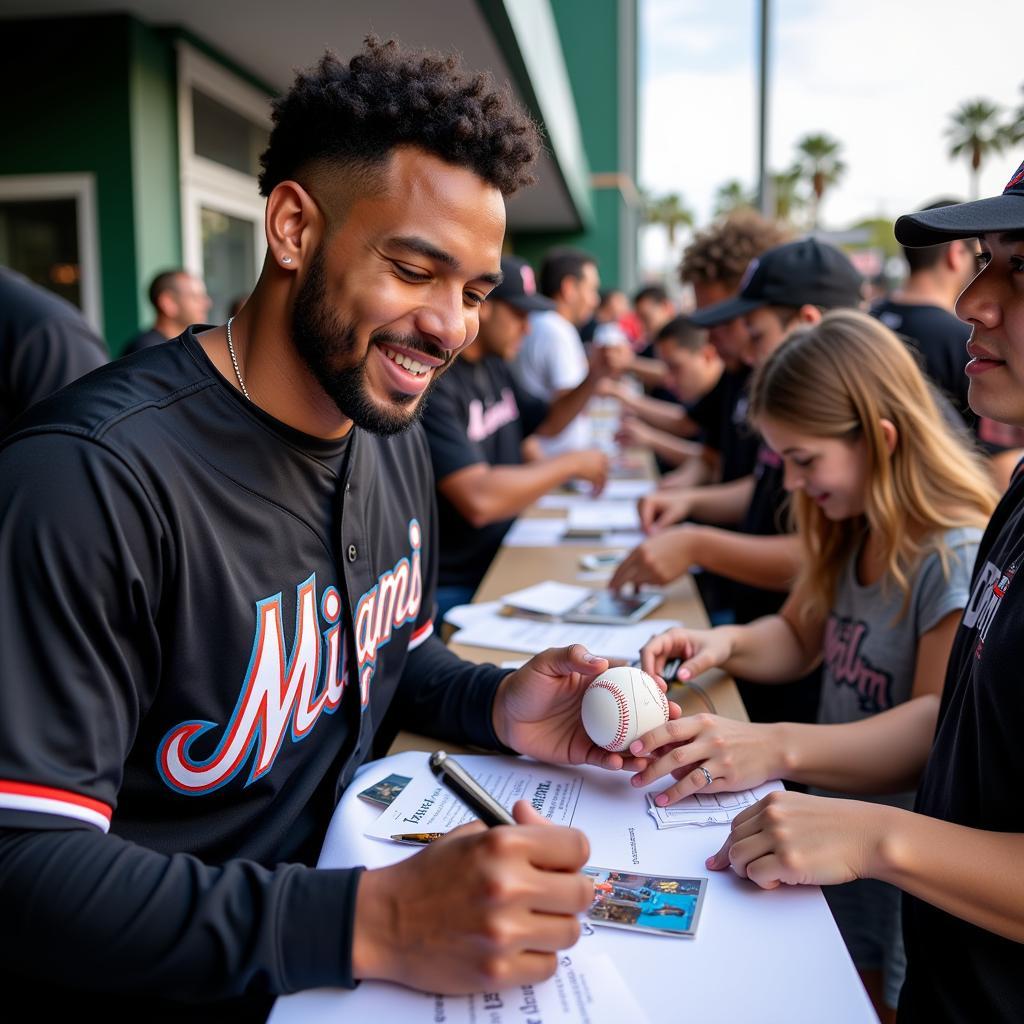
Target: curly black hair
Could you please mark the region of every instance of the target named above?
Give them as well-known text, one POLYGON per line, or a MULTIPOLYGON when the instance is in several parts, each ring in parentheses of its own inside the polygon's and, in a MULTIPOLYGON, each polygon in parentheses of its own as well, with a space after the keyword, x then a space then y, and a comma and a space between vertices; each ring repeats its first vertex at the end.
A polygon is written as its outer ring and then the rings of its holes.
POLYGON ((457 56, 405 50, 394 40, 382 41, 369 36, 362 51, 344 65, 331 50, 310 70, 298 73, 292 88, 273 103, 273 128, 266 151, 261 155, 260 193, 266 197, 280 181, 297 178, 305 169, 331 164, 348 165, 354 170, 378 169, 397 145, 415 145, 453 164, 466 167, 507 196, 534 181, 531 169, 540 148, 539 130, 506 88, 499 90, 488 73, 464 73, 457 56))

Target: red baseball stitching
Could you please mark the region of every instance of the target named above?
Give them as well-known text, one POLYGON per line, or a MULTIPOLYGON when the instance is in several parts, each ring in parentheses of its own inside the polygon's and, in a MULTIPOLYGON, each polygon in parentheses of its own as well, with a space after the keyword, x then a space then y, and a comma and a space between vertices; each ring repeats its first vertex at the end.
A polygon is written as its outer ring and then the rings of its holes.
POLYGON ((598 679, 591 684, 592 687, 605 689, 609 691, 618 705, 619 711, 619 726, 614 738, 604 745, 605 749, 613 750, 622 744, 628 730, 629 722, 629 705, 621 688, 604 680, 598 679))

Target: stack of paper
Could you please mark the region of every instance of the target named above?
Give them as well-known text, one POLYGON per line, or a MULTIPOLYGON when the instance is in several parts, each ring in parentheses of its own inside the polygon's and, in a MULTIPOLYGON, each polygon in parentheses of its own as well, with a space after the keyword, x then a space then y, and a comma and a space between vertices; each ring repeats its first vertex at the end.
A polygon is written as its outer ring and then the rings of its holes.
POLYGON ((607 533, 623 531, 634 532, 640 529, 640 521, 637 507, 633 502, 595 500, 583 505, 575 505, 568 510, 567 534, 601 536, 607 533))
POLYGON ((654 819, 658 830, 687 826, 699 826, 728 824, 741 812, 761 799, 778 786, 773 782, 754 789, 737 792, 697 793, 667 807, 655 806, 653 793, 647 793, 648 812, 654 819))
POLYGON ((679 624, 673 620, 649 619, 627 626, 612 626, 539 621, 493 614, 475 619, 450 639, 454 643, 535 654, 550 647, 562 647, 577 643, 583 644, 590 652, 605 657, 633 660, 637 658, 641 648, 651 637, 679 624))
POLYGON ((546 581, 505 595, 502 602, 506 607, 531 614, 557 618, 568 614, 593 592, 590 588, 553 581, 546 581))

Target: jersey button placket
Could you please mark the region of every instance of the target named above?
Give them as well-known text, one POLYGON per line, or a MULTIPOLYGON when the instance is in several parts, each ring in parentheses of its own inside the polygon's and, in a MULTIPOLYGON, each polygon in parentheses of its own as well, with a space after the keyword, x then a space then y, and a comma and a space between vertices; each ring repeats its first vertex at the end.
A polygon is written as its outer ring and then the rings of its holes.
POLYGON ((355 562, 358 556, 358 552, 356 547, 354 544, 350 544, 347 549, 347 557, 349 562, 355 562))

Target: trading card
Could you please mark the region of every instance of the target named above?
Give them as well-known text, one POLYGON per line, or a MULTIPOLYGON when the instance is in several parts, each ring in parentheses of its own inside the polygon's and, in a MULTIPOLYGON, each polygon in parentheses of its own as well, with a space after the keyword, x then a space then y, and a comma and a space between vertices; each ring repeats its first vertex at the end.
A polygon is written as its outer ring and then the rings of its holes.
POLYGON ((363 799, 368 802, 384 808, 388 807, 399 795, 410 782, 410 778, 396 774, 391 774, 376 784, 357 794, 359 798, 363 799))
POLYGON ((613 927, 677 937, 694 937, 707 884, 707 878, 687 878, 620 871, 588 866, 582 871, 594 879, 595 897, 586 917, 593 925, 613 927))

